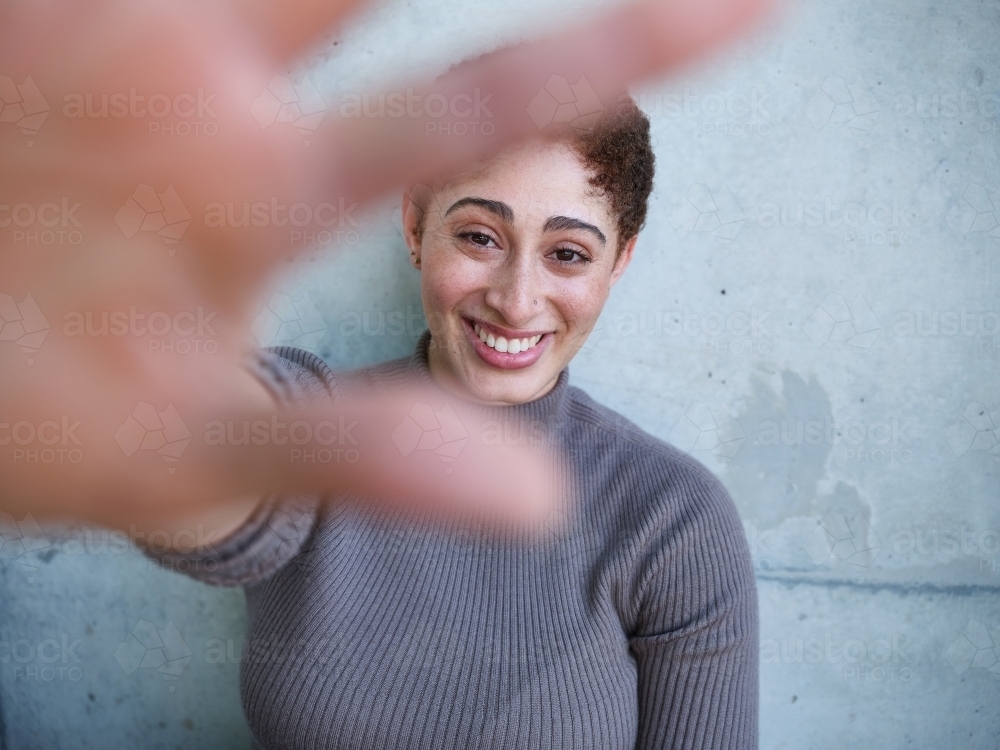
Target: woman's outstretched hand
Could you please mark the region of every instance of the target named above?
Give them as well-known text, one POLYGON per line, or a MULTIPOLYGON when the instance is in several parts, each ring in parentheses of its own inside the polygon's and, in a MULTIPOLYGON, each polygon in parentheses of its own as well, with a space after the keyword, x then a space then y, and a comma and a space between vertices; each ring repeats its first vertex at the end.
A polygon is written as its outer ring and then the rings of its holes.
POLYGON ((474 415, 454 406, 469 435, 453 457, 422 449, 406 453, 392 436, 416 407, 434 412, 428 393, 356 394, 349 405, 313 407, 277 417, 267 395, 243 365, 267 277, 307 234, 293 230, 311 216, 307 230, 343 223, 351 208, 395 186, 435 175, 522 138, 600 110, 625 83, 666 70, 733 36, 761 13, 768 0, 643 0, 546 40, 505 50, 434 84, 412 86, 416 96, 442 95, 450 107, 433 117, 420 106, 402 116, 332 121, 310 90, 296 88, 279 74, 357 4, 351 1, 40 0, 0 4, 0 511, 68 516, 112 524, 175 518, 261 492, 309 490, 407 496, 437 507, 512 509, 521 518, 539 518, 554 502, 551 474, 539 457, 518 446, 490 446, 477 438, 474 415), (304 422, 297 436, 262 428, 260 444, 240 442, 244 422, 273 423, 304 422), (562 84, 569 84, 578 109, 557 108, 562 84), (209 424, 234 425, 233 436, 211 441, 209 424))

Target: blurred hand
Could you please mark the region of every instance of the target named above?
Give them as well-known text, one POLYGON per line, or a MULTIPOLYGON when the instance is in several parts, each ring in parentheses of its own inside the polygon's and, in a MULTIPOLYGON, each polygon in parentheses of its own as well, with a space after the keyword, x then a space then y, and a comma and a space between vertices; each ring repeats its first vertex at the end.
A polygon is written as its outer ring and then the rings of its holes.
MULTIPOLYGON (((574 83, 584 77, 598 99, 610 103, 623 84, 673 67, 737 33, 762 11, 768 0, 643 0, 541 42, 510 48, 415 91, 454 97, 479 90, 490 97, 490 134, 429 137, 425 116, 342 120, 318 129, 307 148, 299 131, 285 124, 260 123, 261 91, 356 4, 350 0, 214 1, 37 0, 0 5, 0 137, 0 302, 0 510, 72 516, 104 523, 169 518, 265 491, 349 491, 385 496, 402 494, 436 507, 509 508, 524 518, 541 516, 553 501, 551 474, 539 458, 516 446, 487 447, 473 435, 445 473, 438 455, 428 451, 405 460, 391 436, 416 403, 431 400, 427 393, 355 394, 349 404, 310 407, 282 415, 285 422, 358 422, 355 462, 295 463, 287 445, 210 445, 205 438, 208 423, 270 420, 275 408, 244 367, 251 321, 269 275, 293 248, 288 225, 241 226, 245 203, 362 205, 392 187, 429 178, 539 131, 539 110, 531 102, 553 74, 574 83), (163 106, 182 115, 195 110, 204 127, 164 131, 163 106), (182 446, 171 426, 136 449, 136 422, 150 435, 176 415, 191 435, 182 446), (208 222, 205 206, 234 206, 235 217, 208 222), (51 328, 42 342, 28 335, 39 326, 37 312, 51 328), (34 84, 50 110, 41 125, 34 84), (125 334, 114 333, 115 312, 129 319, 125 334)), ((463 423, 476 418, 456 405, 463 423)))

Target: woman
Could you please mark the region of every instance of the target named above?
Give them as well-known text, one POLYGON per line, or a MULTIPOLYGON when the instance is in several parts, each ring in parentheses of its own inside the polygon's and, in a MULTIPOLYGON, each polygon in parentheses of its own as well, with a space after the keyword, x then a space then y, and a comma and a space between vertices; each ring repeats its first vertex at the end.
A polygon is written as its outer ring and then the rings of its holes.
POLYGON ((403 222, 412 265, 419 270, 425 316, 431 323, 411 357, 337 376, 315 355, 286 347, 261 354, 255 372, 281 404, 336 392, 338 382, 357 378, 377 388, 414 380, 538 428, 530 434, 565 451, 574 489, 565 522, 547 539, 530 541, 512 535, 474 536, 377 516, 358 503, 322 504, 308 497, 261 502, 225 540, 198 554, 159 556, 211 584, 246 585, 249 631, 240 680, 244 708, 257 742, 268 748, 754 748, 757 744, 757 602, 751 564, 740 521, 728 494, 704 467, 570 386, 567 366, 595 324, 609 293, 632 259, 653 181, 648 120, 626 96, 589 131, 519 146, 444 183, 404 197, 403 222))

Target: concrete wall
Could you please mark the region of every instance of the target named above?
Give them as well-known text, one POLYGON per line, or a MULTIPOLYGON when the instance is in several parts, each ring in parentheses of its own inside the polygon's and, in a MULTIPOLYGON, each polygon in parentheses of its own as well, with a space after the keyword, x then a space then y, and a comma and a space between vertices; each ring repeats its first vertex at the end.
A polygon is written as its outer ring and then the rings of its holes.
MULTIPOLYGON (((996 748, 1000 741, 1000 358, 1000 6, 989 2, 909 0, 806 0, 791 6, 754 39, 703 66, 637 92, 654 125, 658 171, 650 215, 632 267, 616 289, 590 342, 572 366, 572 381, 654 434, 689 450, 723 478, 744 518, 758 571, 761 605, 761 748, 996 748)), ((26 552, 8 523, 0 566, 0 637, 18 658, 0 659, 4 747, 243 748, 249 743, 238 703, 237 664, 245 621, 241 592, 213 590, 159 570, 100 533, 47 536, 26 552), (150 642, 148 666, 136 666, 140 640, 150 642)), ((419 328, 415 318, 407 333, 379 325, 380 316, 419 311, 418 280, 408 266, 390 200, 374 209, 336 253, 320 249, 290 267, 274 289, 296 301, 312 346, 334 366, 351 367, 409 353, 419 328)), ((334 110, 346 92, 365 93, 399 75, 439 71, 455 58, 526 33, 525 16, 564 24, 569 1, 390 3, 371 10, 316 59, 309 76, 334 110)))

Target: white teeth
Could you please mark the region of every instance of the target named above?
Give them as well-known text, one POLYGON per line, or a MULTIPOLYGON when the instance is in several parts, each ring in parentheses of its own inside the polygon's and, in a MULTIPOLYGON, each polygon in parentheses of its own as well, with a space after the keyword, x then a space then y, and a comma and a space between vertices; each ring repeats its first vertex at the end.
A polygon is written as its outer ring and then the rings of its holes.
POLYGON ((473 323, 473 328, 479 339, 492 348, 499 352, 515 354, 526 351, 538 344, 543 335, 537 335, 529 337, 518 339, 513 338, 508 341, 504 336, 497 337, 493 334, 488 332, 485 328, 477 323, 473 323))

